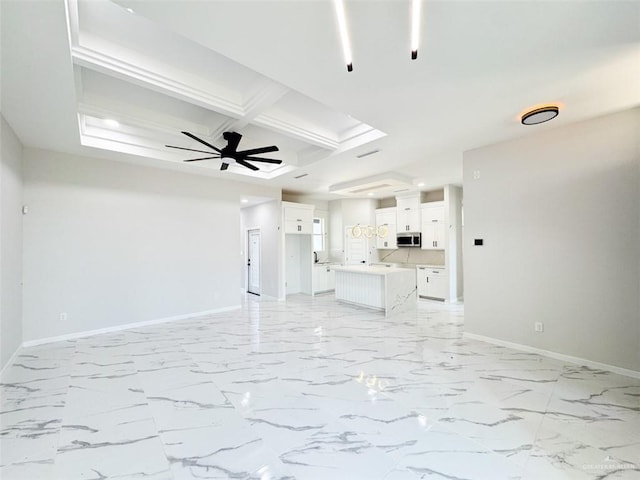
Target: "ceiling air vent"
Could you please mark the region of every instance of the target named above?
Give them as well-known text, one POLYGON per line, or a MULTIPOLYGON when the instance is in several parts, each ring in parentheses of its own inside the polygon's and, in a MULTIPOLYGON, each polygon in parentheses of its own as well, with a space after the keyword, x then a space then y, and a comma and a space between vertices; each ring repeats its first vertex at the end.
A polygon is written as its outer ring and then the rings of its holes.
POLYGON ((372 155, 379 152, 379 150, 377 149, 361 154, 357 155, 357 158, 362 158, 367 156, 372 155))
POLYGON ((404 189, 394 190, 393 193, 399 193, 409 191, 409 189, 407 188, 404 189))
POLYGON ((294 179, 299 179, 304 177, 308 175, 308 173, 304 173, 300 175, 294 177, 294 179))

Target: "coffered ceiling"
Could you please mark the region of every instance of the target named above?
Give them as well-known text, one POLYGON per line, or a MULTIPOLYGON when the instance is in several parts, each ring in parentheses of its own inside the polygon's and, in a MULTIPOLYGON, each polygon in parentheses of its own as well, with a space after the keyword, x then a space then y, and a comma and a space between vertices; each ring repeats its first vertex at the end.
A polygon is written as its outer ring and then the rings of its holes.
POLYGON ((327 198, 359 192, 357 179, 402 177, 408 185, 425 184, 425 188, 460 182, 462 151, 640 105, 640 3, 611 1, 425 2, 421 22, 422 38, 417 61, 409 60, 409 1, 346 1, 346 11, 353 48, 354 72, 345 71, 332 1, 51 0, 26 2, 2 0, 2 113, 26 145, 270 185, 327 198), (281 151, 264 156, 283 159, 283 165, 261 164, 259 173, 234 164, 225 172, 220 172, 220 159, 186 164, 182 160, 200 155, 166 148, 167 144, 199 149, 203 146, 179 132, 186 130, 221 148, 223 131, 242 133, 242 150, 276 144, 281 151), (533 127, 521 126, 517 117, 526 107, 549 102, 559 103, 562 112, 555 121, 533 127))

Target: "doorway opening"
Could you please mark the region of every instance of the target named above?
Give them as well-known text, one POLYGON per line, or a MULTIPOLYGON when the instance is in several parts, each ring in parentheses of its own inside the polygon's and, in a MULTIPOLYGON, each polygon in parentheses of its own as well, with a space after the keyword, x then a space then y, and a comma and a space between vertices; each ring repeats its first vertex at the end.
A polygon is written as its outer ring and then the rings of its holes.
POLYGON ((260 274, 261 268, 261 240, 260 229, 249 229, 247 235, 247 292, 256 295, 260 296, 261 286, 260 274))

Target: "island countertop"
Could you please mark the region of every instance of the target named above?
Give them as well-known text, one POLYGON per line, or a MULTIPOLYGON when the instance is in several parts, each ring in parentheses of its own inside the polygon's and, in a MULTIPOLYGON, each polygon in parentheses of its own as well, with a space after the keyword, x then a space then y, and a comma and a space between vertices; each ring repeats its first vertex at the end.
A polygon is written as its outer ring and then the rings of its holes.
POLYGON ((411 269, 404 268, 388 267, 381 266, 353 265, 350 266, 337 266, 333 267, 333 270, 338 271, 350 272, 357 273, 373 275, 386 275, 394 273, 406 272, 411 269))

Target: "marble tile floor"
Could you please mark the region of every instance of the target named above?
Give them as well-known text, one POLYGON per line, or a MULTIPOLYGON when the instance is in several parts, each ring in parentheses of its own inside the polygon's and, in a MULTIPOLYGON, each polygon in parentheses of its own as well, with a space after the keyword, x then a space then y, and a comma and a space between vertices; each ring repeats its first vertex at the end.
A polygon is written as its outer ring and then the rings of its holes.
POLYGON ((463 338, 463 307, 420 302, 418 310, 387 318, 373 311, 335 303, 331 295, 316 297, 294 296, 282 303, 247 298, 241 310, 138 329, 23 349, 1 377, 2 410, 0 414, 0 479, 5 480, 145 479, 154 480, 213 479, 347 479, 351 480, 480 479, 640 479, 640 380, 463 338))

